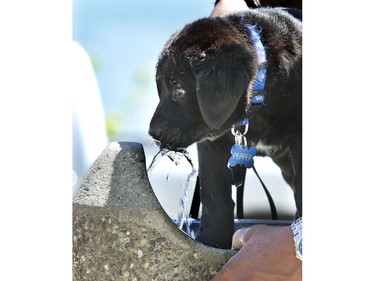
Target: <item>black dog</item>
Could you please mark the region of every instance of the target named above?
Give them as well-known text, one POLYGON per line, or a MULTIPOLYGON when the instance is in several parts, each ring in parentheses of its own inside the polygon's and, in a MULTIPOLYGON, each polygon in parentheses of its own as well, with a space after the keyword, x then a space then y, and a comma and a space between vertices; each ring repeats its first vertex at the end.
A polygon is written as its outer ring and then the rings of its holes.
POLYGON ((222 17, 204 18, 187 25, 183 29, 172 36, 163 49, 157 65, 156 80, 160 101, 151 121, 149 133, 161 147, 179 151, 197 142, 202 206, 201 226, 197 240, 209 245, 222 248, 230 248, 234 227, 234 203, 231 196, 231 187, 232 175, 227 164, 234 141, 231 129, 236 122, 249 118, 249 129, 247 135, 248 145, 255 145, 259 153, 256 155, 270 156, 281 169, 286 182, 293 188, 298 214, 302 215, 302 23, 281 9, 275 8, 260 8, 222 17), (259 69, 266 69, 265 100, 262 104, 254 106, 255 94, 253 89, 259 69), (264 47, 266 55, 266 62, 261 64, 259 50, 255 45, 257 35, 264 47))

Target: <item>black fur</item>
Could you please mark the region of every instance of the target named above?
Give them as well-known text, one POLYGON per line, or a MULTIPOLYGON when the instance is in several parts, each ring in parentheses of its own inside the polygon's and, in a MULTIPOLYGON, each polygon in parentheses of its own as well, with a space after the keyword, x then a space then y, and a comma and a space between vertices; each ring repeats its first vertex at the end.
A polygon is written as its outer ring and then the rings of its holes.
POLYGON ((183 29, 172 36, 163 49, 157 65, 156 79, 160 100, 150 124, 149 134, 163 147, 178 150, 197 142, 202 206, 201 227, 197 239, 209 245, 222 248, 230 248, 232 235, 234 230, 233 213, 234 204, 231 197, 231 172, 226 166, 234 140, 230 130, 233 124, 248 116, 252 94, 251 90, 258 68, 257 52, 241 21, 254 25, 261 29, 261 38, 266 50, 267 64, 266 103, 250 119, 249 130, 247 134, 248 144, 259 146, 259 142, 278 148, 270 151, 259 151, 263 155, 268 155, 279 166, 286 181, 293 188, 298 212, 302 215, 302 23, 281 9, 275 8, 260 8, 224 17, 204 18, 187 25, 183 29))
MULTIPOLYGON (((246 3, 249 8, 256 8, 260 6, 261 5, 259 1, 260 0, 245 0, 246 3)), ((216 0, 214 5, 216 6, 220 1, 221 0, 216 0)))
MULTIPOLYGON (((249 8, 268 7, 287 7, 302 10, 302 0, 244 0, 249 8)), ((216 0, 214 5, 216 6, 220 1, 221 0, 216 0)))

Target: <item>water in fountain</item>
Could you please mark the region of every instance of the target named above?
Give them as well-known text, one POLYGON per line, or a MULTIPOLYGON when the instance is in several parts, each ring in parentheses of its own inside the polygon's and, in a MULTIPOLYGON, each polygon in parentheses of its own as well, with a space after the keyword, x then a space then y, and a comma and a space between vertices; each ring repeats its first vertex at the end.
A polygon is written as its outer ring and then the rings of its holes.
MULTIPOLYGON (((188 175, 185 184, 180 184, 182 191, 182 195, 179 202, 180 210, 178 214, 177 220, 175 222, 181 230, 183 229, 191 236, 195 235, 190 231, 190 227, 191 221, 187 213, 188 203, 189 198, 188 197, 188 190, 190 185, 192 181, 197 175, 197 171, 194 166, 192 159, 189 153, 185 150, 176 152, 176 151, 169 150, 164 148, 160 150, 154 157, 147 171, 149 177, 150 177, 156 165, 158 164, 162 157, 166 156, 178 166, 182 159, 186 159, 190 165, 192 169, 188 175)), ((166 181, 169 181, 170 177, 169 172, 166 177, 166 181)))

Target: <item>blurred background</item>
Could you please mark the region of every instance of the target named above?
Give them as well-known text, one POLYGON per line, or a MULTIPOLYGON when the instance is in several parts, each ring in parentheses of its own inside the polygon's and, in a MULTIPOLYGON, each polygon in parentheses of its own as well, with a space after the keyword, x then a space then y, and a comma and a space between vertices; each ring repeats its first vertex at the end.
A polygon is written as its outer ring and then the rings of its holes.
MULTIPOLYGON (((150 120, 159 100, 154 79, 156 62, 159 54, 169 37, 189 22, 209 15, 214 5, 214 0, 193 0, 187 1, 165 0, 152 1, 140 0, 135 1, 119 0, 73 0, 73 39, 77 44, 77 68, 74 70, 77 76, 77 94, 74 98, 73 115, 73 189, 77 186, 88 169, 110 141, 135 141, 143 144, 146 155, 147 166, 149 166, 153 157, 159 151, 147 133, 150 120)), ((179 202, 183 195, 188 175, 191 171, 191 166, 182 158, 181 164, 177 166, 164 156, 155 167, 149 179, 160 202, 171 217, 176 217, 180 210, 179 202)), ((281 219, 292 219, 295 211, 292 191, 282 178, 279 168, 275 166, 270 158, 256 158, 255 162, 259 173, 273 197, 281 219)), ((267 198, 253 172, 249 170, 245 190, 245 217, 250 218, 271 218, 267 198)), ((188 148, 195 166, 197 167, 196 149, 194 145, 188 148)), ((195 183, 193 178, 188 189, 189 199, 191 199, 195 183)), ((232 196, 235 198, 235 188, 232 196)))

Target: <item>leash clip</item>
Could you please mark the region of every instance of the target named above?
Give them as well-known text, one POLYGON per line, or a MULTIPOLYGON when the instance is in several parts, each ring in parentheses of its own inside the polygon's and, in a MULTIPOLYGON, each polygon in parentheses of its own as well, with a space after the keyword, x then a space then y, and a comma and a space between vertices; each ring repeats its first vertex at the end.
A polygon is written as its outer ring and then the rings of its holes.
POLYGON ((234 142, 239 145, 242 146, 247 147, 247 141, 245 135, 246 135, 249 128, 249 118, 245 118, 245 119, 239 122, 233 124, 231 131, 233 136, 234 136, 234 142), (243 132, 241 132, 240 127, 244 127, 243 130, 243 132))
POLYGON ((231 131, 233 135, 235 140, 235 144, 231 147, 231 156, 228 161, 228 168, 233 170, 241 166, 245 166, 247 168, 251 168, 253 165, 253 158, 256 154, 256 147, 248 147, 247 140, 245 135, 248 130, 248 118, 243 119, 245 120, 233 124, 231 131), (241 133, 240 127, 244 127, 241 133))
POLYGON ((247 147, 247 141, 246 136, 242 134, 242 133, 237 130, 236 132, 233 132, 234 130, 232 129, 232 134, 234 135, 235 143, 235 144, 239 145, 243 147, 247 147))
POLYGON ((246 118, 245 119, 241 121, 234 124, 233 125, 231 129, 231 132, 232 134, 235 138, 235 143, 242 146, 247 146, 247 140, 245 136, 247 134, 249 125, 249 120, 250 119, 246 118), (243 132, 240 131, 240 127, 244 127, 243 130, 243 132))

